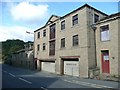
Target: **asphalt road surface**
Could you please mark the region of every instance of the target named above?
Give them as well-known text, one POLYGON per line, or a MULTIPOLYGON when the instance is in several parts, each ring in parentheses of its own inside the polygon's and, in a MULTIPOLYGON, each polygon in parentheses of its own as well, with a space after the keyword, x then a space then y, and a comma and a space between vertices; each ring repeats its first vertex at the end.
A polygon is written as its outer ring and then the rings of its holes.
POLYGON ((70 88, 68 89, 73 88, 79 89, 82 88, 88 88, 90 89, 91 87, 91 90, 95 89, 96 90, 100 89, 101 90, 113 90, 114 88, 118 88, 118 84, 117 82, 107 81, 96 80, 88 79, 81 79, 76 77, 66 76, 62 76, 58 75, 45 72, 36 71, 30 70, 19 68, 18 68, 4 64, 2 66, 2 86, 3 90, 6 88, 32 88, 37 89, 37 88, 45 90, 48 90, 52 88, 70 88))

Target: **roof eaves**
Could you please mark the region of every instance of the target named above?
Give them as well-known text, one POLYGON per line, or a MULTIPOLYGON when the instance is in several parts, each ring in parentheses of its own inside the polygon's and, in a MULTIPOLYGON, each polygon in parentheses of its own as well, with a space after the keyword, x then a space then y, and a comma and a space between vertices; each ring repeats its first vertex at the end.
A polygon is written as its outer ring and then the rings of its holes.
MULTIPOLYGON (((42 27, 34 31, 35 32, 36 32, 44 28, 49 25, 51 24, 46 24, 48 25, 45 25, 42 27)), ((60 19, 56 19, 56 20, 51 23, 53 23, 58 20, 60 19)))
MULTIPOLYGON (((85 7, 88 7, 95 10, 100 13, 104 14, 105 16, 109 16, 108 15, 104 13, 99 10, 98 10, 91 6, 87 4, 84 4, 84 5, 69 13, 61 17, 54 15, 52 15, 45 25, 42 27, 34 31, 35 32, 40 30, 44 28, 48 25, 50 24, 47 24, 48 22, 52 17, 52 16, 59 17, 59 19, 62 19, 67 16, 81 9, 85 7)), ((54 23, 56 21, 55 19, 54 23)), ((57 18, 57 20, 58 20, 58 19, 57 18)))
POLYGON ((36 32, 46 27, 44 26, 46 25, 43 26, 40 28, 34 31, 35 32, 36 32))
POLYGON ((114 14, 112 14, 102 19, 95 24, 97 25, 101 23, 107 22, 112 20, 116 20, 116 19, 120 18, 120 12, 114 14))
POLYGON ((79 10, 85 7, 88 7, 95 10, 100 13, 104 14, 104 15, 108 16, 108 15, 104 13, 99 10, 98 10, 91 6, 87 4, 84 4, 84 5, 78 8, 67 14, 59 18, 62 19, 67 16, 73 13, 74 13, 79 10))
POLYGON ((48 23, 52 17, 61 18, 59 16, 55 15, 51 15, 51 16, 45 25, 46 27, 48 23))
POLYGON ((100 20, 100 21, 111 18, 116 16, 120 16, 120 12, 116 13, 115 13, 103 18, 103 19, 100 20))
POLYGON ((61 17, 56 15, 51 15, 51 16, 45 25, 38 29, 33 32, 36 32, 44 28, 48 25, 50 25, 48 23, 53 16, 58 17, 56 18, 59 18, 52 22, 52 23, 59 19, 61 17))

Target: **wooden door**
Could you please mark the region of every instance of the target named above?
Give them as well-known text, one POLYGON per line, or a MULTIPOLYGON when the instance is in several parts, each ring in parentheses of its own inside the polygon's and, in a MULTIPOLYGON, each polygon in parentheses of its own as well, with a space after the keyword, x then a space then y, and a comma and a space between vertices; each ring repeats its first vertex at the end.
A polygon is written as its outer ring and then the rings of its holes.
POLYGON ((109 51, 107 50, 105 51, 103 51, 101 52, 102 56, 101 54, 102 58, 102 73, 110 73, 110 69, 109 60, 109 51))

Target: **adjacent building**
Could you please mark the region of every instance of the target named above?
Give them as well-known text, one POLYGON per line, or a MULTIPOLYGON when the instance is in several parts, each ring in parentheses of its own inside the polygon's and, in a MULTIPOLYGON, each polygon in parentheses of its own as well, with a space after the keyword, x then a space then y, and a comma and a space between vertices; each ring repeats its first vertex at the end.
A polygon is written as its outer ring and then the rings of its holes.
POLYGON ((26 68, 31 69, 35 69, 37 65, 34 63, 36 63, 34 59, 33 50, 33 43, 29 43, 25 44, 25 49, 20 49, 22 50, 17 51, 11 55, 10 61, 11 63, 10 64, 14 66, 26 68))
POLYGON ((120 65, 120 28, 119 30, 120 22, 120 11, 119 13, 113 14, 106 17, 102 19, 98 22, 96 24, 96 47, 97 63, 97 67, 101 68, 100 69, 100 72, 103 73, 105 73, 113 75, 120 75, 120 70, 119 65, 120 67, 119 63, 120 65))
MULTIPOLYGON (((86 4, 81 7, 61 17, 54 15, 52 15, 46 24, 42 27, 34 31, 34 57, 36 58, 37 62, 37 69, 40 70, 63 75, 68 75, 82 77, 89 77, 89 70, 93 69, 98 67, 102 73, 105 73, 101 71, 102 70, 101 61, 101 53, 104 52, 103 49, 106 52, 110 52, 107 50, 114 50, 114 46, 116 47, 116 50, 114 54, 114 55, 110 57, 113 58, 117 61, 115 62, 113 61, 115 65, 117 65, 116 67, 118 69, 118 62, 120 53, 116 53, 118 52, 118 45, 115 46, 113 42, 111 41, 116 41, 116 44, 118 44, 118 34, 117 21, 111 22, 110 20, 106 21, 106 17, 108 17, 107 19, 113 18, 112 17, 86 4), (111 34, 113 32, 113 35, 117 34, 114 39, 114 35, 111 39, 113 38, 113 40, 108 42, 101 42, 100 39, 100 33, 102 26, 106 25, 109 21, 114 27, 113 22, 116 26, 116 28, 114 28, 114 31, 111 30, 111 34), (109 45, 109 49, 107 46, 105 45, 109 45)), ((112 68, 111 69, 115 68, 114 65, 110 67, 112 68)), ((106 59, 109 56, 105 56, 106 59)), ((117 75, 117 70, 112 73, 116 72, 117 75)), ((108 27, 107 25, 106 28, 108 27)), ((111 27, 113 30, 112 26, 111 27)))

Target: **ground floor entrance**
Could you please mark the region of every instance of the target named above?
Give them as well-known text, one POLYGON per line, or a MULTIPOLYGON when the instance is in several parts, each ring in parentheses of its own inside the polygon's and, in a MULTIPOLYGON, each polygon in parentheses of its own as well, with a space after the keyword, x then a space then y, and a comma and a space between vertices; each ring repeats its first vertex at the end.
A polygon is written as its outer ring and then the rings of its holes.
POLYGON ((101 59, 102 65, 102 73, 110 73, 110 69, 109 60, 109 51, 107 50, 102 50, 101 53, 101 57, 102 61, 101 59))
POLYGON ((47 71, 48 72, 55 73, 55 62, 53 61, 42 61, 41 64, 41 71, 47 71))
POLYGON ((79 65, 79 58, 73 57, 64 58, 66 57, 62 58, 62 71, 63 69, 62 74, 67 75, 74 76, 78 76, 79 78, 79 70, 80 72, 79 65))

